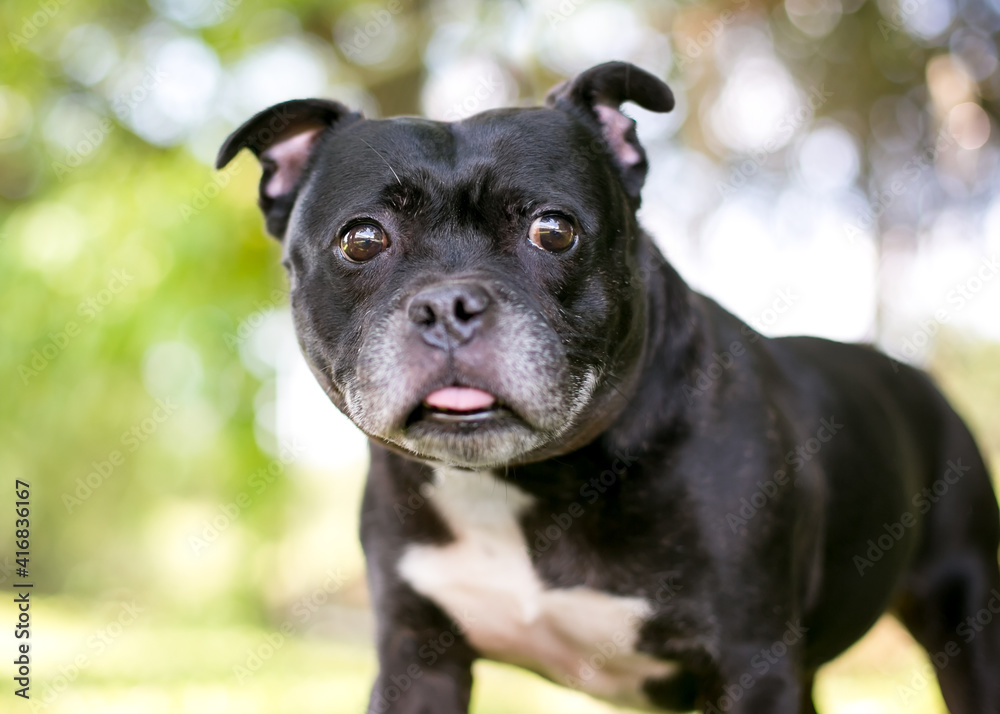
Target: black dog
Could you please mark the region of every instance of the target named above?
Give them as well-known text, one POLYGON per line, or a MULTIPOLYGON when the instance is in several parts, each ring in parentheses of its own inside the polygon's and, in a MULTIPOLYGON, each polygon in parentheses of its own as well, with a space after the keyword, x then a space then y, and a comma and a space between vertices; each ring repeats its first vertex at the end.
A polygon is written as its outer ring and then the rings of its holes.
POLYGON ((297 334, 308 362, 327 394, 371 439, 371 465, 361 527, 378 627, 380 666, 368 712, 455 714, 468 711, 473 662, 478 656, 510 662, 610 701, 648 709, 776 713, 813 712, 811 686, 816 669, 854 643, 890 607, 934 658, 945 699, 953 714, 1000 712, 1000 627, 985 625, 1000 609, 998 507, 986 468, 968 429, 925 375, 869 349, 812 338, 767 339, 682 282, 634 217, 648 163, 631 121, 618 110, 625 100, 662 113, 674 106, 665 83, 629 64, 609 62, 552 90, 544 108, 491 110, 452 124, 409 117, 369 121, 334 101, 311 99, 282 103, 253 117, 228 138, 217 160, 222 168, 245 146, 264 165, 259 197, 269 232, 282 241, 297 334))

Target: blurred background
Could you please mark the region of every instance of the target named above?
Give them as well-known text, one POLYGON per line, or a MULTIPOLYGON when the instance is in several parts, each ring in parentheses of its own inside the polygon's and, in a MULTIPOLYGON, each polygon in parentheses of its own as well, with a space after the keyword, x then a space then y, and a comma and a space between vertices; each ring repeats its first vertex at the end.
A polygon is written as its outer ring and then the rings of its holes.
MULTIPOLYGON (((997 128, 999 0, 723 0, 692 2, 601 0, 296 0, 3 0, 0 13, 0 364, 9 381, 0 392, 0 533, 13 532, 13 480, 26 479, 32 488, 33 686, 30 706, 11 695, 12 598, 0 601, 3 711, 168 713, 362 712, 374 670, 372 628, 356 527, 367 454, 364 440, 315 387, 293 340, 277 244, 265 236, 255 202, 259 168, 246 152, 223 173, 210 168, 221 139, 254 112, 289 97, 330 96, 378 117, 411 112, 451 121, 496 106, 537 103, 552 84, 603 60, 628 59, 668 79, 679 100, 675 112, 659 116, 631 107, 651 164, 642 220, 685 278, 768 335, 803 333, 874 342, 899 359, 929 367, 969 422, 1000 473, 1000 176, 997 128)), ((823 713, 944 712, 925 658, 893 620, 885 620, 857 647, 822 671, 817 693, 823 713)), ((617 711, 511 668, 479 664, 475 714, 617 711)), ((0 539, 0 580, 6 590, 16 578, 12 537, 0 539)))

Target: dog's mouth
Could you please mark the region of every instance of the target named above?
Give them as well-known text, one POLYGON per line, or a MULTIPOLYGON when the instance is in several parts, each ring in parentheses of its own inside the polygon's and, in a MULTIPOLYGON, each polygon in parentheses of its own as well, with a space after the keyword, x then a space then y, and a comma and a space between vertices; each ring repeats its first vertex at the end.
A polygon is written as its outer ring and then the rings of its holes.
POLYGON ((466 424, 471 425, 487 421, 510 414, 510 410, 499 401, 493 394, 476 388, 459 386, 451 386, 435 390, 428 394, 411 414, 406 422, 408 426, 422 420, 443 425, 453 424, 457 425, 466 424))
POLYGON ((469 468, 479 468, 507 463, 535 447, 544 436, 517 409, 506 401, 502 395, 476 387, 454 384, 432 389, 410 411, 401 430, 396 434, 395 442, 421 457, 469 468))

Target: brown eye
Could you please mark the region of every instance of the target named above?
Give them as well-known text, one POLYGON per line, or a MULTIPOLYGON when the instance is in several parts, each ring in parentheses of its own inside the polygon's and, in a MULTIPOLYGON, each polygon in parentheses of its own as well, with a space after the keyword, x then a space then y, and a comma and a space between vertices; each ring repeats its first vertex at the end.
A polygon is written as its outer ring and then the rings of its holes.
POLYGON ((341 238, 341 249, 347 258, 355 262, 363 262, 373 258, 389 246, 388 238, 382 228, 372 223, 362 223, 352 226, 341 238))
POLYGON ((536 246, 546 251, 558 253, 568 250, 576 242, 576 233, 573 223, 568 219, 562 216, 554 214, 546 214, 534 220, 529 231, 529 239, 536 246))

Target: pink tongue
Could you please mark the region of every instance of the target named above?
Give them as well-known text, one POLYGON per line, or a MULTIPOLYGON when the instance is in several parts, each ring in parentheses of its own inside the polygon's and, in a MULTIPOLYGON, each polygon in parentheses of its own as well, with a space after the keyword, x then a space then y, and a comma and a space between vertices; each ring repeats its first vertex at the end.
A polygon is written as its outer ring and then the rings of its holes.
POLYGON ((434 408, 457 412, 472 412, 487 409, 494 405, 497 399, 492 395, 479 389, 460 387, 447 387, 428 394, 424 401, 426 405, 434 408))

